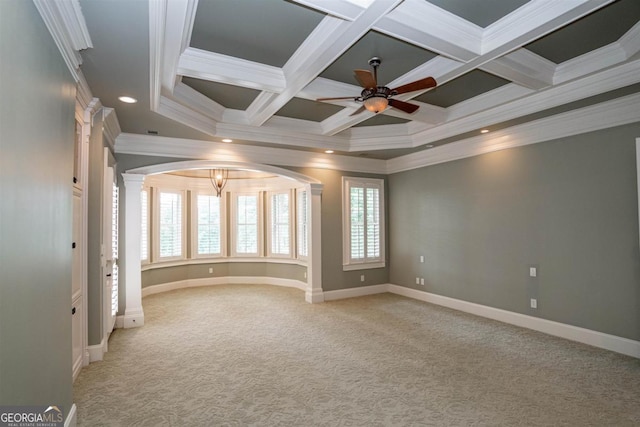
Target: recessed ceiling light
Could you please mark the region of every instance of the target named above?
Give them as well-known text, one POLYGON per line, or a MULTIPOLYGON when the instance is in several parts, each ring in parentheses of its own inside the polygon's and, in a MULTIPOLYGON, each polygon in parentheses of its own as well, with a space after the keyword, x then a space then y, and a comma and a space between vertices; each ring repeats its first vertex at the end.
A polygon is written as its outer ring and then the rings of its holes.
POLYGON ((132 97, 126 96, 121 96, 118 98, 121 102, 128 103, 136 103, 137 101, 138 100, 132 97))
POLYGON ((224 138, 226 139, 222 139, 222 142, 226 143, 230 143, 234 141, 232 139, 224 138))
POLYGON ((328 154, 333 154, 334 152, 334 150, 325 150, 325 153, 328 154))
POLYGON ((483 134, 490 132, 489 131, 488 129, 487 129, 483 129, 479 132, 483 134))

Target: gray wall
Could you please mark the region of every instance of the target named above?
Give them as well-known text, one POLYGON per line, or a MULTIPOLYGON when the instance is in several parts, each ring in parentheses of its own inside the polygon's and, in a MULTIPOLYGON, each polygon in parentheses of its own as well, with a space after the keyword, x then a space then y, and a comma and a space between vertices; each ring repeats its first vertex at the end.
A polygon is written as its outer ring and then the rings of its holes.
POLYGON ((640 136, 640 123, 498 152, 391 175, 389 179, 390 218, 391 283, 515 312, 523 313, 636 340, 640 339, 640 258, 638 238, 638 199, 635 157, 635 138, 640 136), (535 280, 528 275, 531 264, 540 267, 535 280), (539 307, 536 311, 529 308, 529 298, 537 298, 539 307), (425 286, 414 285, 416 276, 425 278, 425 286), (419 264, 419 255, 425 255, 425 264, 419 264))
POLYGON ((72 403, 71 339, 72 194, 75 84, 60 54, 33 3, 21 0, 2 0, 0 4, 0 158, 0 304, 0 405, 60 405, 67 416, 72 403))
MULTIPOLYGON (((383 175, 377 175, 313 168, 296 168, 290 167, 289 169, 303 174, 321 181, 324 186, 322 196, 322 279, 324 291, 336 290, 389 283, 389 239, 388 222, 386 222, 386 248, 385 252, 387 260, 385 268, 348 271, 342 271, 342 176, 381 178, 387 178, 383 175), (365 275, 365 282, 360 281, 360 275, 365 275)), ((388 212, 388 188, 385 188, 385 211, 388 212)))
POLYGON ((290 264, 259 262, 240 262, 236 263, 220 263, 183 265, 149 269, 142 272, 142 288, 160 284, 193 279, 200 279, 230 276, 269 277, 296 280, 306 283, 305 274, 307 270, 306 266, 290 264), (209 273, 209 268, 212 268, 212 273, 209 273))

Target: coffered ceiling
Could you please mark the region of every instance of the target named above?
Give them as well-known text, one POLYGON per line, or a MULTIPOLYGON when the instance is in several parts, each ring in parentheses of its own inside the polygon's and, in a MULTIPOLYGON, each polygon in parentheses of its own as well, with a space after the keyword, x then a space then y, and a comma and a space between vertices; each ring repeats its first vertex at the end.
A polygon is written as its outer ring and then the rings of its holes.
POLYGON ((497 129, 638 92, 640 88, 640 0, 251 0, 162 0, 142 1, 80 0, 93 47, 82 52, 82 70, 95 96, 115 109, 123 132, 213 141, 229 138, 237 144, 315 151, 330 149, 342 154, 385 159, 444 145, 479 133, 481 129, 497 129), (411 115, 391 107, 377 114, 366 111, 353 115, 362 105, 352 99, 318 102, 317 98, 358 96, 362 90, 353 76, 353 69, 367 69, 371 57, 381 57, 378 82, 393 88, 431 75, 438 82, 437 88, 398 95, 398 99, 421 106, 411 115), (137 97, 139 103, 127 106, 116 100, 121 94, 137 97))

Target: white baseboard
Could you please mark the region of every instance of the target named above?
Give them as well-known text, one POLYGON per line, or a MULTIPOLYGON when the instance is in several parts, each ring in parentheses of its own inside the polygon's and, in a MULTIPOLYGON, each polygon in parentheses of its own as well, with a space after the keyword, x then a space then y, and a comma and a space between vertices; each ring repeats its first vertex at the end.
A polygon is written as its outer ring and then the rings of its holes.
POLYGON ((194 279, 190 279, 149 286, 142 289, 142 297, 174 290, 194 287, 211 286, 230 284, 247 284, 268 285, 290 287, 305 291, 307 287, 306 283, 298 280, 286 279, 263 276, 228 276, 224 277, 218 277, 194 279))
POLYGON ((329 301, 363 296, 376 294, 388 292, 388 285, 385 284, 375 285, 331 291, 324 291, 324 300, 329 301))
POLYGON ((64 427, 76 427, 77 423, 77 408, 75 403, 73 403, 66 418, 64 423, 64 427))
POLYGON ((427 302, 510 324, 534 330, 548 334, 638 358, 640 358, 640 342, 617 336, 544 319, 473 303, 391 284, 387 284, 388 292, 427 302))
POLYGON ((90 363, 98 361, 102 361, 104 355, 107 351, 108 341, 108 337, 104 337, 100 344, 86 347, 89 354, 89 361, 90 363))
POLYGON ((75 382, 83 366, 84 362, 84 358, 82 356, 78 357, 76 361, 74 361, 72 368, 72 381, 75 382))
MULTIPOLYGON (((333 291, 325 291, 314 296, 315 300, 310 302, 330 301, 376 294, 388 292, 487 318, 522 327, 634 357, 640 358, 640 342, 617 336, 522 314, 469 302, 392 284, 381 284, 333 291)), ((235 276, 186 280, 147 287, 142 289, 142 297, 176 289, 200 286, 208 286, 224 284, 260 284, 286 286, 308 291, 306 283, 295 280, 281 279, 269 277, 240 277, 235 276)), ((310 295, 305 295, 308 300, 310 295)))
POLYGON ((136 307, 138 308, 126 309, 123 318, 123 328, 129 328, 140 327, 144 325, 144 313, 142 307, 136 307))
POLYGON ((119 315, 117 316, 116 316, 114 328, 116 329, 120 328, 124 328, 124 315, 119 315))

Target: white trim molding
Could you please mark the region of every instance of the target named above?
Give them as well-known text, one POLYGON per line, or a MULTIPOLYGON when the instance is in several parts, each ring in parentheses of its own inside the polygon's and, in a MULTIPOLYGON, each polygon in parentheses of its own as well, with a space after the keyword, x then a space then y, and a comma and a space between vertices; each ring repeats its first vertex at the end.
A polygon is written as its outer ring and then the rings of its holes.
POLYGON ((588 329, 509 311, 456 299, 392 284, 382 284, 355 288, 324 292, 325 301, 364 296, 388 292, 410 298, 506 323, 589 345, 640 359, 640 341, 633 340, 588 329))
POLYGON ((75 403, 73 403, 68 413, 64 423, 64 427, 75 427, 77 424, 77 407, 75 403))
POLYGON ((124 226, 126 239, 124 263, 121 267, 123 271, 126 302, 123 323, 123 328, 139 327, 144 325, 144 314, 141 299, 141 276, 140 263, 141 241, 141 191, 145 176, 139 174, 123 173, 125 196, 125 217, 124 226))
POLYGON ((428 150, 394 158, 387 161, 386 174, 391 174, 437 164, 484 154, 505 149, 538 143, 632 123, 640 121, 640 94, 633 94, 613 100, 559 114, 486 134, 465 139, 428 150))
POLYGON ((79 51, 85 49, 93 47, 82 11, 78 0, 59 1, 39 0, 34 0, 34 3, 54 40, 68 68, 77 83, 80 79, 80 72, 79 68, 82 63, 82 59, 79 51))
POLYGON ((90 363, 103 360, 104 355, 108 350, 108 335, 105 335, 102 340, 100 344, 89 346, 87 348, 89 355, 89 359, 90 363))

